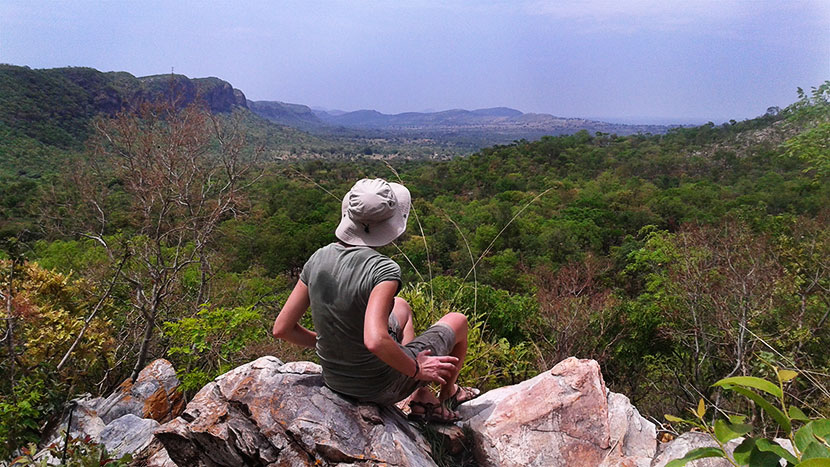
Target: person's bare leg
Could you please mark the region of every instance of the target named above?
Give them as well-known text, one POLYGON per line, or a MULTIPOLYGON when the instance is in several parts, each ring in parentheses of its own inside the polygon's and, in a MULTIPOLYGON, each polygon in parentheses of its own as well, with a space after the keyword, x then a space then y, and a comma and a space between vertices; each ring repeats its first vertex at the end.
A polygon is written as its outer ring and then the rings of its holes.
POLYGON ((439 323, 443 323, 452 328, 455 334, 455 343, 449 355, 459 358, 452 376, 448 379, 446 384, 441 386, 439 397, 439 401, 444 401, 454 395, 457 389, 456 382, 461 368, 464 362, 466 356, 468 344, 467 338, 468 332, 468 325, 466 316, 460 313, 452 312, 439 319, 439 323))
MULTIPOLYGON (((405 345, 411 342, 415 336, 412 310, 408 303, 403 299, 395 296, 392 313, 396 316, 395 317, 401 330, 401 344, 405 345)), ((412 402, 424 404, 438 404, 439 402, 432 391, 427 387, 421 387, 413 392, 412 394, 402 401, 403 405, 408 405, 412 402)))
MULTIPOLYGON (((425 386, 418 389, 403 402, 412 409, 411 403, 430 405, 436 405, 455 394, 456 388, 456 381, 467 351, 467 321, 466 316, 460 313, 450 313, 438 320, 453 329, 455 336, 455 342, 449 354, 458 358, 458 362, 451 378, 441 388, 440 401, 430 388, 425 386)), ((396 297, 393 306, 393 312, 402 330, 401 343, 404 345, 412 341, 415 337, 413 318, 411 308, 405 300, 396 297)), ((455 417, 455 412, 449 409, 439 408, 447 418, 455 417)))
POLYGON ((394 313, 397 320, 402 331, 401 342, 402 345, 406 345, 414 339, 415 335, 412 311, 408 303, 403 299, 395 296, 393 306, 392 313, 394 313))

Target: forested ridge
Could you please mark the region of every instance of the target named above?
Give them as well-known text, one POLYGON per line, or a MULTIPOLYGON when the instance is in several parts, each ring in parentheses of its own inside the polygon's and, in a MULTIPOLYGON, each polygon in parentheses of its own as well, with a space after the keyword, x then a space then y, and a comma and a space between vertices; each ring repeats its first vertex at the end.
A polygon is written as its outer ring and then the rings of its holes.
POLYGON ((108 393, 152 358, 165 357, 175 364, 189 396, 218 374, 261 355, 314 360, 315 355, 271 339, 269 328, 310 253, 333 240, 342 195, 361 176, 401 181, 412 191, 415 212, 404 237, 382 251, 402 265, 406 286, 401 293, 413 306, 419 329, 450 309, 466 313, 471 323, 471 346, 462 381, 484 388, 519 382, 572 355, 599 360, 610 389, 628 395, 641 412, 659 421, 664 413, 681 414, 701 397, 725 411, 755 409, 710 385, 722 377, 744 375, 769 376, 773 366, 798 370, 805 376, 785 388, 813 416, 830 415, 830 317, 830 156, 830 83, 799 93, 796 104, 752 120, 674 129, 663 135, 573 134, 486 148, 470 156, 441 161, 338 157, 288 161, 268 159, 277 143, 241 112, 217 113, 198 103, 144 102, 126 111, 90 116, 91 125, 78 129, 75 115, 55 116, 74 142, 67 146, 45 144, 24 122, 0 126, 16 143, 1 154, 49 167, 39 179, 6 172, 0 192, 2 327, 0 402, 0 459, 37 437, 44 424, 62 410, 67 400, 83 392, 108 393))

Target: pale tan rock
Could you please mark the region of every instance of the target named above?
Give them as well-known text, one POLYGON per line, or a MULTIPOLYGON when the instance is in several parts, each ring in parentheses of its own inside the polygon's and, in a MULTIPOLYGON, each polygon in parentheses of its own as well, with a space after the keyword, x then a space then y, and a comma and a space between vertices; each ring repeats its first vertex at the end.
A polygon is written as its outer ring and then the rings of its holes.
POLYGON ((132 467, 176 467, 176 465, 169 456, 163 445, 154 437, 147 447, 143 449, 133 457, 133 462, 129 465, 132 467))
POLYGON ((552 369, 522 383, 493 390, 459 407, 464 424, 469 425, 475 436, 475 451, 479 463, 484 466, 613 466, 617 465, 648 466, 656 445, 656 433, 653 425, 639 416, 627 400, 611 397, 613 410, 609 415, 609 397, 597 361, 581 360, 572 357, 561 362, 552 369))
POLYGON ((654 424, 644 419, 626 396, 621 394, 609 392, 607 397, 609 418, 609 426, 612 448, 601 466, 608 467, 622 466, 629 467, 649 467, 656 452, 657 443, 656 438, 656 428, 654 424))

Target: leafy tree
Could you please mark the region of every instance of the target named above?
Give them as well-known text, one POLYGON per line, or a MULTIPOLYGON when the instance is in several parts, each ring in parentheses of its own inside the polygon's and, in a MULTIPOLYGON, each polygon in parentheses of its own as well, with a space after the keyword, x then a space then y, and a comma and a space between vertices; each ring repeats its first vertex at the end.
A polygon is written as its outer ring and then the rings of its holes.
POLYGON ((124 255, 131 259, 119 272, 119 276, 131 290, 131 306, 144 323, 132 372, 134 379, 146 363, 158 323, 175 307, 195 310, 210 299, 210 279, 214 273, 211 264, 211 243, 221 221, 239 214, 245 188, 257 179, 250 177, 256 154, 248 154, 245 139, 235 121, 223 121, 195 103, 180 109, 174 100, 142 104, 136 112, 122 111, 113 118, 103 118, 96 121, 95 153, 77 174, 72 176, 68 193, 54 205, 59 209, 52 215, 56 225, 94 240, 114 259, 124 255), (121 226, 134 232, 130 238, 114 244, 108 236, 119 217, 128 213, 121 226), (191 288, 182 282, 182 275, 191 267, 198 268, 198 278, 191 288), (100 184, 102 180, 110 181, 105 187, 100 184))
POLYGON ((111 318, 111 303, 102 304, 105 311, 98 315, 92 313, 96 302, 95 287, 85 281, 44 269, 35 263, 0 259, 0 298, 4 304, 0 316, 5 324, 0 352, 0 370, 4 376, 0 385, 0 457, 6 458, 22 442, 38 439, 38 431, 44 420, 62 400, 62 392, 71 386, 86 390, 98 380, 115 347, 111 318), (60 367, 60 363, 71 353, 72 357, 70 364, 60 367), (78 344, 74 343, 83 328, 86 337, 78 344))
POLYGON ((787 109, 790 121, 805 127, 807 129, 785 142, 785 148, 788 156, 797 158, 807 163, 809 171, 813 171, 816 180, 824 180, 830 175, 830 124, 830 81, 826 81, 819 86, 813 88, 809 94, 798 88, 799 101, 794 104, 787 109))
POLYGON ((182 379, 183 390, 197 392, 202 386, 220 374, 226 372, 243 362, 240 357, 244 358, 243 350, 249 345, 268 338, 268 324, 261 312, 252 307, 217 308, 206 305, 195 316, 164 324, 165 334, 171 344, 168 354, 176 362, 177 372, 182 379))

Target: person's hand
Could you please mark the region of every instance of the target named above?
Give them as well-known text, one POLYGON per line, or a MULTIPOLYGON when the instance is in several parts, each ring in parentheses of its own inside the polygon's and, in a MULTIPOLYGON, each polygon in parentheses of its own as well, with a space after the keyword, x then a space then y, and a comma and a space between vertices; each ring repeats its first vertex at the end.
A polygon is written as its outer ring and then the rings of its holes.
POLYGON ((420 381, 434 382, 443 385, 447 384, 456 371, 456 365, 458 362, 458 358, 453 356, 430 356, 431 351, 428 349, 419 353, 416 358, 419 368, 415 378, 420 381))

